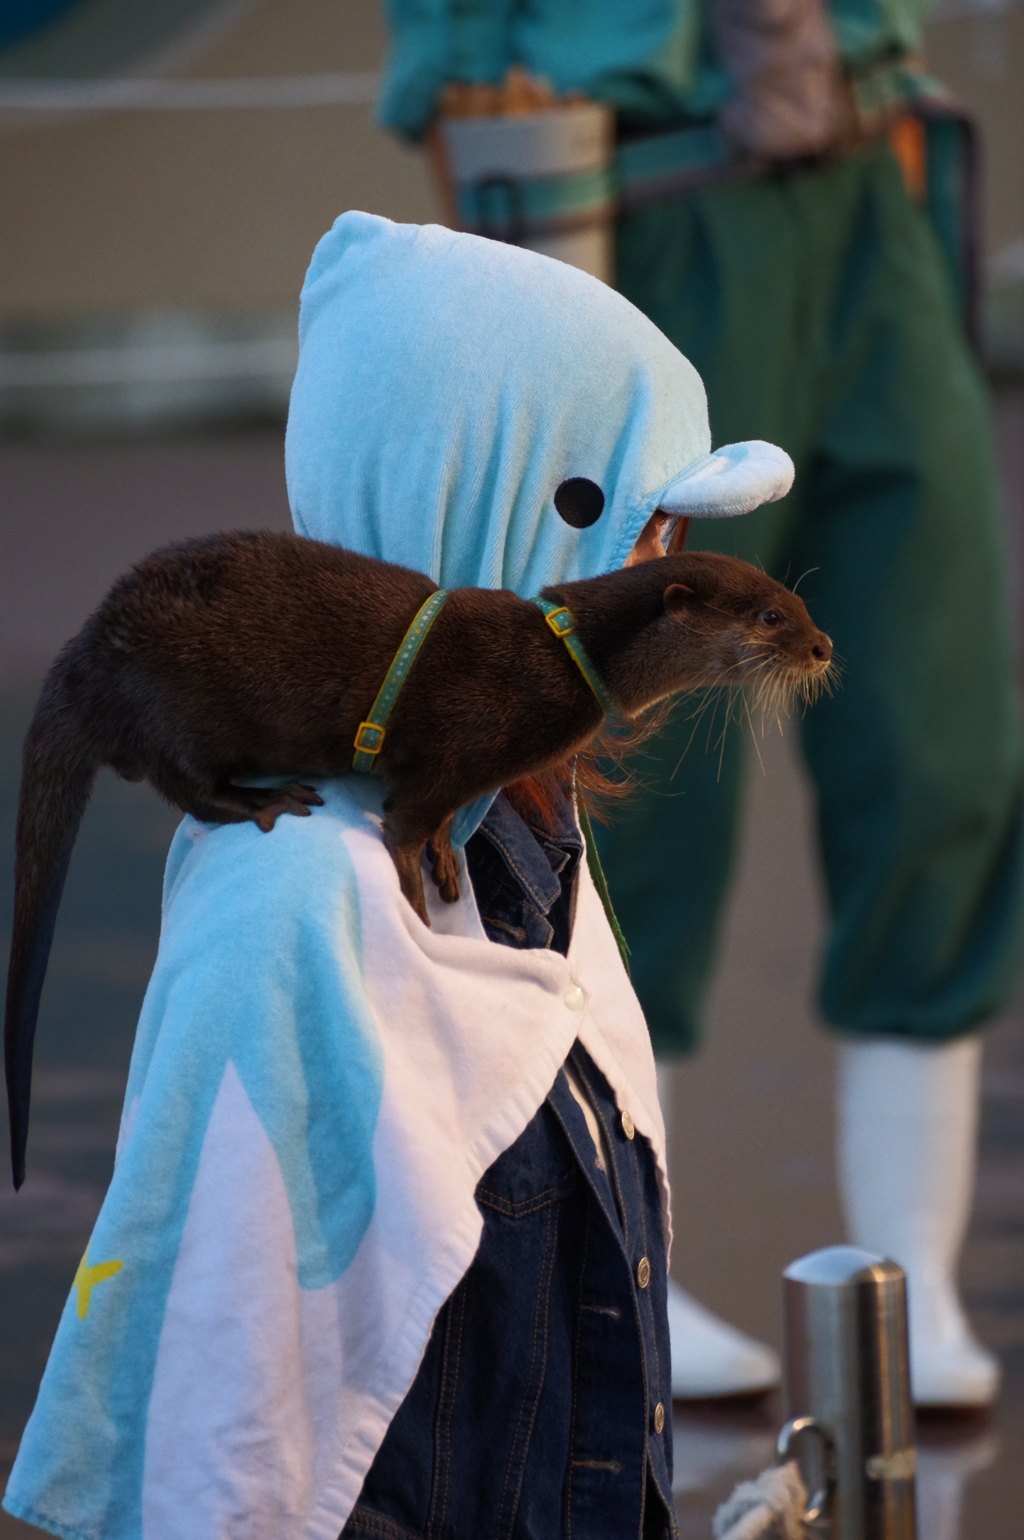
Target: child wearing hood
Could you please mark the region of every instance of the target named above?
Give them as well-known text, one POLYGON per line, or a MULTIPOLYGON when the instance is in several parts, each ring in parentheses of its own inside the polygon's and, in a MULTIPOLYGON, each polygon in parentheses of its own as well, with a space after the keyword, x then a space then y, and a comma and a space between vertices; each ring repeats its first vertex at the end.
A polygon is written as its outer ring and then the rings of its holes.
MULTIPOLYGON (((509 1536, 509 1540, 674 1535, 667 1314, 668 1200, 662 1130, 648 1033, 593 881, 572 795, 556 795, 545 814, 500 793, 457 815, 461 900, 444 906, 427 879, 428 929, 404 900, 380 833, 382 783, 356 775, 317 784, 325 803, 309 819, 281 818, 269 837, 250 824, 207 826, 186 817, 168 855, 160 949, 139 1024, 113 1181, 70 1296, 4 1502, 9 1512, 73 1540, 245 1540, 509 1536)), ((285 459, 296 531, 425 572, 441 585, 507 587, 522 595, 660 554, 665 512, 722 517, 787 491, 792 466, 772 445, 733 445, 711 454, 704 391, 694 369, 646 318, 596 280, 542 256, 465 235, 349 213, 319 243, 305 285, 285 459), (584 525, 558 514, 557 488, 581 477, 593 484, 584 525)))

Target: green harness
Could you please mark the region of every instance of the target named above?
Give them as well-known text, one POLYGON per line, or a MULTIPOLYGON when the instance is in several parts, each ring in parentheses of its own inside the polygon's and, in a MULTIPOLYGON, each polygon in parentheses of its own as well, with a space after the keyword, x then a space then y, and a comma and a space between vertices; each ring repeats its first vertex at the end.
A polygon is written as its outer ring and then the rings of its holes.
POLYGON ((379 690, 366 720, 360 723, 354 741, 353 770, 371 774, 383 746, 386 734, 386 724, 401 689, 429 631, 448 598, 448 591, 438 589, 420 607, 408 629, 379 690))
MULTIPOLYGON (((398 695, 433 624, 448 598, 448 590, 436 590, 416 613, 393 660, 367 717, 359 726, 354 743, 353 770, 365 773, 372 772, 385 740, 387 722, 398 695)), ((607 715, 615 710, 614 702, 592 664, 575 630, 575 620, 569 609, 542 598, 531 601, 540 608, 551 631, 563 642, 607 715)))
MULTIPOLYGON (((388 719, 401 689, 430 629, 447 600, 449 591, 436 590, 416 613, 390 666, 366 719, 360 723, 354 741, 353 770, 371 774, 384 744, 388 719)), ((615 711, 614 702, 592 664, 576 632, 574 617, 569 609, 542 598, 532 600, 542 611, 549 629, 562 641, 606 714, 615 711)), ((586 847, 588 867, 603 905, 624 964, 629 972, 628 947, 612 906, 606 879, 599 859, 588 814, 581 799, 577 799, 578 816, 586 847)))
POLYGON ((562 640, 606 714, 612 714, 616 708, 614 702, 592 664, 575 630, 576 621, 569 609, 542 598, 536 598, 531 601, 542 610, 547 624, 557 638, 562 640))

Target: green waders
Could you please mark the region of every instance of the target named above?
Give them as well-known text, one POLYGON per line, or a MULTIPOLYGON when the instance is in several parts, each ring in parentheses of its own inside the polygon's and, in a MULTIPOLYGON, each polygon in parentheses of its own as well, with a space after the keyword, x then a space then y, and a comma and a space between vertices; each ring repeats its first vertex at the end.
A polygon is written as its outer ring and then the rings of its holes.
MULTIPOLYGON (((912 202, 887 147, 879 145, 835 164, 665 201, 626 216, 619 225, 618 286, 688 355, 706 381, 715 443, 763 437, 787 448, 798 467, 795 489, 785 501, 737 520, 694 522, 688 544, 759 561, 777 577, 797 580, 814 621, 831 635, 841 667, 841 687, 800 720, 803 750, 817 791, 820 843, 833 917, 820 990, 825 1020, 846 1032, 942 1040, 962 1034, 1003 1006, 1016 978, 1022 923, 1022 765, 993 444, 983 383, 963 340, 939 246, 924 212, 912 202)), ((633 977, 660 1053, 679 1053, 695 1044, 732 853, 744 730, 733 724, 722 753, 705 751, 706 728, 694 731, 683 701, 642 766, 647 785, 598 839, 612 894, 631 951, 633 977)))

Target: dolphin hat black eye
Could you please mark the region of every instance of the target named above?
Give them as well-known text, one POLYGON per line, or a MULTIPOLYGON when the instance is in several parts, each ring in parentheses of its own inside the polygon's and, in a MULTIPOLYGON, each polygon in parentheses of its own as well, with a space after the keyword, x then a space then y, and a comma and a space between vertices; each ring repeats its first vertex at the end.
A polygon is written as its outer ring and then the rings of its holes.
POLYGON ((566 523, 575 528, 582 529, 594 524, 602 513, 605 503, 605 497, 600 487, 587 478, 575 477, 563 481, 558 487, 554 495, 554 502, 557 512, 566 523))

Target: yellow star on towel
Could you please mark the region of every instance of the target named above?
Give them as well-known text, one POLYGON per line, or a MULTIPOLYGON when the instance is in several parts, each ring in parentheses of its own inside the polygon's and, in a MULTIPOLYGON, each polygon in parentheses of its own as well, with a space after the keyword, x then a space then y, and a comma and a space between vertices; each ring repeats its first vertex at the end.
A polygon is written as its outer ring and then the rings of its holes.
POLYGON ((97 1284, 109 1278, 121 1270, 123 1263, 118 1259, 90 1266, 88 1260, 88 1248, 78 1267, 72 1286, 77 1292, 77 1318, 84 1320, 88 1313, 92 1288, 97 1284))

